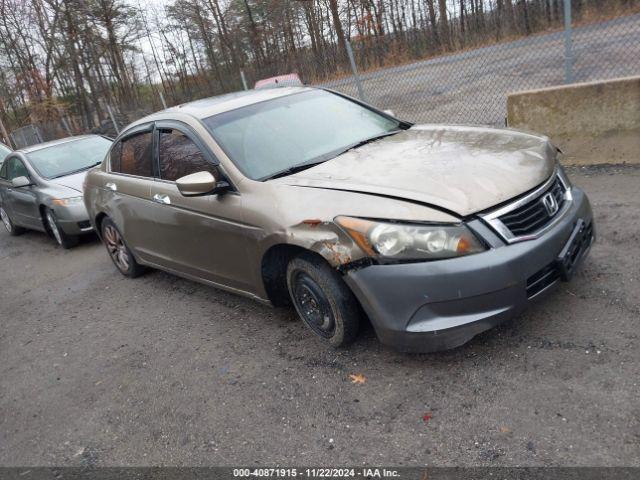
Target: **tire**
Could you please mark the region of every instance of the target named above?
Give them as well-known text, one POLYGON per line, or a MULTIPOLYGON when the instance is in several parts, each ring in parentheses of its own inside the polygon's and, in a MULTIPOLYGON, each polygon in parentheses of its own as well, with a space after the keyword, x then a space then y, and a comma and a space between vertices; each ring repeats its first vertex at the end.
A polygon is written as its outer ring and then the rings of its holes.
POLYGON ((140 276, 146 269, 139 264, 126 244, 122 235, 113 221, 106 217, 101 223, 101 233, 102 239, 107 249, 109 256, 119 271, 126 277, 133 278, 140 276))
POLYGON ((45 209, 45 217, 46 225, 50 233, 55 240, 62 248, 67 249, 75 247, 79 242, 79 236, 66 234, 63 229, 59 225, 55 213, 50 209, 45 209))
POLYGON ((0 218, 6 229, 8 233, 12 236, 17 236, 22 234, 25 230, 24 228, 16 226, 10 218, 8 214, 4 209, 4 208, 0 206, 0 218))
POLYGON ((318 336, 326 341, 334 347, 340 347, 347 346, 355 340, 358 334, 362 315, 358 301, 339 275, 322 257, 309 253, 304 253, 291 260, 287 269, 287 284, 290 296, 298 314, 305 324, 318 336))

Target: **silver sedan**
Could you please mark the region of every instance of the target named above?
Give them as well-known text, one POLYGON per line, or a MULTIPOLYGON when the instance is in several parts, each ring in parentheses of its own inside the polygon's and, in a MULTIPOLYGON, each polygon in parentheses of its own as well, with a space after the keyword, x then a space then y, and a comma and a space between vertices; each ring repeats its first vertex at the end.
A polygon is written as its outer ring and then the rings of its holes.
POLYGON ((84 177, 89 169, 101 163, 112 143, 110 139, 96 135, 87 135, 62 139, 29 147, 10 153, 0 167, 0 216, 7 231, 12 235, 20 235, 26 228, 48 233, 64 248, 71 248, 77 244, 79 236, 92 230, 82 197, 84 177))

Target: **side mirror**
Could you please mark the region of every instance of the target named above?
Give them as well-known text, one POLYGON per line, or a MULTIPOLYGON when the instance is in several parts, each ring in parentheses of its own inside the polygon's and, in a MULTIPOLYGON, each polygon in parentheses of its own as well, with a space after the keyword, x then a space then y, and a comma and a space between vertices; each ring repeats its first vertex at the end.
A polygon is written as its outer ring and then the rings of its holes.
POLYGON ((25 176, 20 176, 13 179, 12 178, 11 184, 12 182, 13 187, 18 188, 25 187, 33 184, 29 178, 25 176))
POLYGON ((183 196, 197 196, 211 194, 225 189, 229 186, 227 182, 221 181, 216 181, 215 177, 208 171, 202 171, 184 176, 176 180, 177 187, 183 196))

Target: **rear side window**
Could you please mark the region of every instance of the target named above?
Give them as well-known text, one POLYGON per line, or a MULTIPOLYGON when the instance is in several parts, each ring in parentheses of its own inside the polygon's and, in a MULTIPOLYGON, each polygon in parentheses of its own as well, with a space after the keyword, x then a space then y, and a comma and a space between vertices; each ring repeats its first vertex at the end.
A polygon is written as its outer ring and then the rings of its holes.
POLYGON ((114 172, 120 172, 121 164, 122 142, 117 142, 112 148, 110 152, 110 170, 114 172))
POLYGON ((165 180, 174 181, 184 176, 201 171, 207 171, 216 176, 216 170, 214 165, 206 159, 203 153, 200 149, 192 140, 179 130, 173 129, 160 129, 159 146, 160 174, 161 178, 165 180))
POLYGON ((149 177, 153 177, 152 164, 152 132, 145 132, 128 137, 114 146, 110 154, 110 163, 111 171, 126 174, 138 176, 149 177))

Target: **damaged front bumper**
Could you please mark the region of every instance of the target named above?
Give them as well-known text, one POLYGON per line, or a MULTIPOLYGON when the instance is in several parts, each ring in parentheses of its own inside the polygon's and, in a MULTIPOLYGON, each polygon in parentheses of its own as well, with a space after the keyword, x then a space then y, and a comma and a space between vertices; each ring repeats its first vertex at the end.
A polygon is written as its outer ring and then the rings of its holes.
POLYGON ((580 235, 579 251, 571 267, 575 269, 587 253, 594 237, 591 207, 585 194, 575 186, 572 190, 573 200, 571 206, 562 219, 543 235, 536 239, 508 245, 500 240, 478 219, 468 225, 487 238, 492 247, 485 252, 458 258, 428 262, 368 266, 348 270, 343 277, 357 297, 370 319, 381 342, 403 351, 416 352, 430 352, 452 348, 462 345, 478 334, 516 315, 535 299, 542 295, 566 275, 566 265, 559 258, 570 242, 577 242, 576 235, 580 235))

